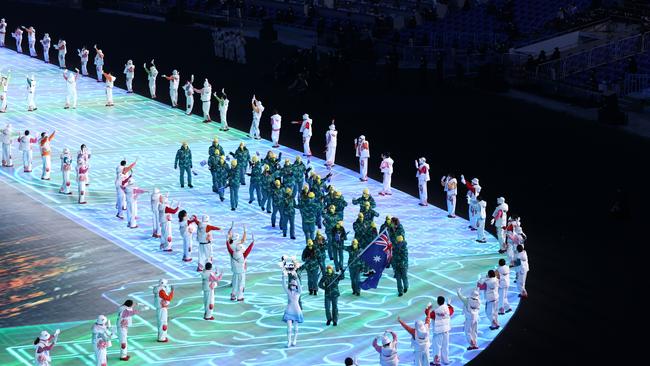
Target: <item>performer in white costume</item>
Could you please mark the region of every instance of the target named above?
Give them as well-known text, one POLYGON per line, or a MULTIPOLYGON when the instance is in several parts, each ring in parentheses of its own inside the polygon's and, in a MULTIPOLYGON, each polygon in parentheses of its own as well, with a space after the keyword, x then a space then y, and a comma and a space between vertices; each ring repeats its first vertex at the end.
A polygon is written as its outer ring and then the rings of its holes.
POLYGON ((32 76, 27 77, 27 97, 28 111, 36 111, 37 109, 35 101, 35 94, 36 84, 34 74, 30 75, 32 76))
POLYGON ((497 304, 498 298, 498 292, 499 284, 494 270, 489 270, 486 278, 480 278, 476 286, 485 292, 484 296, 485 302, 485 310, 487 318, 490 320, 491 324, 489 328, 492 330, 497 330, 500 326, 498 320, 497 304))
POLYGON ((5 47, 5 41, 7 25, 5 18, 1 18, 3 19, 0 19, 0 47, 5 47))
POLYGON ((24 135, 18 138, 19 147, 19 151, 22 151, 23 163, 25 173, 30 173, 32 170, 32 145, 38 142, 38 138, 30 136, 30 131, 25 129, 24 135))
POLYGON ((499 297, 498 304, 499 304, 498 313, 500 315, 504 315, 504 314, 512 311, 507 297, 510 283, 510 268, 506 263, 505 259, 501 258, 498 263, 499 265, 497 269, 497 276, 499 279, 499 288, 498 293, 499 297))
POLYGON ((200 93, 200 97, 202 104, 202 110, 204 118, 203 122, 206 123, 211 122, 210 112, 212 93, 212 88, 207 78, 204 81, 203 88, 200 89, 196 88, 194 90, 195 92, 200 93))
POLYGON ((168 80, 169 82, 169 90, 172 107, 176 107, 177 106, 178 96, 178 90, 179 86, 180 78, 179 72, 177 70, 173 70, 172 75, 168 76, 163 74, 162 77, 168 80))
POLYGON ((116 77, 114 76, 110 73, 103 73, 103 74, 106 79, 105 85, 106 91, 106 95, 107 101, 106 106, 110 107, 114 106, 113 97, 113 90, 114 84, 116 77))
POLYGON ((35 354, 34 364, 37 366, 51 366, 51 359, 50 352, 53 348, 57 342, 60 331, 58 328, 52 336, 46 331, 41 331, 40 335, 38 336, 34 342, 35 354))
POLYGON ((326 134, 326 160, 325 165, 331 168, 335 165, 335 160, 337 144, 337 140, 338 132, 335 126, 335 121, 333 118, 326 134))
POLYGON ((127 90, 127 93, 133 93, 133 82, 135 71, 135 65, 134 65, 132 60, 128 60, 126 64, 125 65, 123 72, 125 74, 127 90))
POLYGON ((13 130, 12 126, 9 122, 0 132, 2 143, 2 167, 13 167, 13 157, 12 152, 13 136, 12 138, 13 130))
POLYGON ((283 321, 287 323, 287 348, 294 346, 296 346, 299 329, 298 324, 305 322, 302 309, 300 305, 300 298, 302 291, 301 283, 295 271, 297 268, 294 267, 294 271, 290 272, 283 270, 282 279, 282 285, 287 297, 287 305, 283 317, 283 321), (288 276, 292 274, 292 278, 287 285, 288 276))
POLYGON ((124 191, 126 199, 127 215, 127 227, 132 228, 138 228, 137 220, 138 204, 137 200, 139 195, 147 192, 141 189, 136 186, 132 171, 128 176, 123 179, 122 184, 124 191))
POLYGON ((148 69, 146 63, 144 63, 144 67, 146 74, 147 72, 149 90, 151 95, 151 98, 155 99, 156 97, 156 80, 158 75, 158 71, 155 66, 153 58, 151 61, 151 65, 148 69))
MULTIPOLYGON (((57 44, 55 48, 58 50, 58 60, 60 68, 64 68, 66 67, 65 62, 65 58, 67 51, 66 41, 62 39, 60 39, 57 44)), ((82 71, 84 68, 84 64, 82 61, 82 71)), ((87 72, 86 74, 83 75, 87 75, 87 72)))
POLYGON ((232 227, 231 225, 226 242, 226 246, 230 255, 230 259, 232 275, 232 284, 231 301, 244 301, 244 293, 246 273, 246 260, 254 245, 254 236, 253 240, 245 250, 244 247, 244 243, 246 239, 246 229, 244 225, 243 236, 239 242, 239 234, 232 234, 232 227))
POLYGON ((306 112, 302 117, 302 121, 291 121, 292 124, 301 124, 300 128, 299 132, 300 132, 302 136, 303 148, 303 156, 311 157, 312 155, 310 147, 310 140, 313 134, 312 126, 313 122, 306 112))
POLYGON ((431 345, 430 336, 430 323, 431 319, 429 314, 431 309, 427 307, 425 310, 425 321, 419 320, 416 321, 413 328, 409 326, 398 316, 398 321, 402 326, 411 336, 411 343, 414 353, 414 366, 429 366, 430 364, 429 349, 431 345))
POLYGON ((369 152, 369 142, 366 140, 364 135, 361 135, 360 137, 354 140, 355 144, 355 154, 359 159, 359 169, 360 175, 359 179, 364 182, 368 180, 367 176, 368 172, 368 160, 370 155, 369 152))
POLYGON ((205 263, 213 261, 212 254, 212 231, 216 231, 221 230, 219 227, 210 225, 210 217, 207 215, 203 215, 200 223, 197 223, 198 219, 194 221, 197 226, 197 240, 199 243, 199 247, 198 260, 197 271, 199 272, 203 270, 205 263))
POLYGON ((177 213, 180 208, 180 203, 177 204, 176 208, 172 208, 167 197, 165 196, 161 196, 162 201, 159 207, 160 218, 161 224, 161 229, 162 233, 160 243, 160 249, 168 252, 172 252, 172 215, 177 213))
POLYGON ((160 342, 168 342, 167 332, 168 330, 168 307, 174 296, 174 287, 168 285, 168 281, 165 279, 161 279, 158 285, 153 287, 154 302, 156 310, 158 334, 157 341, 160 342))
POLYGON ((115 184, 116 192, 116 202, 115 207, 117 211, 116 217, 123 220, 123 212, 127 209, 126 202, 126 198, 122 183, 124 179, 135 166, 137 162, 137 158, 134 162, 127 166, 126 160, 122 160, 116 168, 115 184))
POLYGON ((259 126, 261 117, 263 112, 265 108, 260 100, 257 100, 254 94, 251 102, 252 112, 252 121, 251 126, 249 132, 249 138, 261 139, 259 126))
POLYGON ((467 200, 469 208, 468 209, 468 216, 470 224, 469 227, 472 230, 477 230, 477 226, 476 222, 479 209, 478 202, 478 197, 480 193, 481 189, 478 178, 473 178, 470 182, 466 181, 464 175, 461 174, 461 183, 467 187, 467 200))
POLYGON ((183 240, 183 256, 182 260, 185 262, 192 262, 191 253, 193 246, 193 238, 194 234, 197 230, 198 220, 195 215, 188 217, 189 216, 186 210, 182 210, 178 213, 179 227, 179 231, 183 240))
POLYGON ((194 101, 194 96, 195 90, 192 84, 194 81, 194 75, 191 75, 191 76, 190 80, 186 81, 185 85, 183 87, 185 93, 186 101, 186 114, 191 116, 193 107, 194 101))
POLYGON ((56 130, 48 136, 45 132, 41 133, 41 136, 39 140, 40 151, 42 159, 42 173, 41 180, 50 180, 51 164, 51 142, 55 136, 56 130))
POLYGON ((428 193, 427 186, 430 179, 429 166, 426 162, 426 158, 422 157, 415 161, 415 165, 417 170, 416 176, 418 180, 418 184, 419 196, 420 200, 419 205, 424 206, 428 206, 428 193))
POLYGON ((213 312, 214 308, 214 293, 215 289, 218 285, 218 282, 222 279, 223 275, 222 271, 216 274, 211 262, 207 262, 201 275, 202 281, 202 286, 204 309, 204 320, 214 320, 213 312))
POLYGON ((487 239, 485 233, 486 212, 487 202, 479 198, 478 203, 479 210, 477 216, 477 237, 476 241, 480 243, 486 243, 487 239))
POLYGON ((456 218, 455 212, 457 191, 457 180, 451 173, 441 178, 441 184, 443 187, 446 194, 447 207, 448 217, 451 218, 456 218))
POLYGON ((224 97, 219 97, 215 91, 214 96, 217 100, 218 104, 218 108, 220 113, 220 121, 222 125, 220 130, 225 131, 229 130, 227 119, 227 113, 229 105, 229 100, 225 92, 225 88, 222 88, 221 92, 224 97))
POLYGON ((519 297, 524 298, 528 298, 528 294, 525 286, 526 284, 527 275, 529 271, 529 265, 527 253, 521 244, 517 246, 517 252, 515 262, 518 277, 517 281, 517 285, 519 292, 519 297))
POLYGON ((0 113, 5 113, 7 110, 7 99, 8 85, 10 77, 9 73, 5 75, 5 74, 0 73, 0 113))
MULTIPOLYGON (((87 148, 85 144, 80 145, 80 149, 77 153, 77 161, 82 160, 83 160, 85 164, 88 168, 89 170, 90 166, 89 161, 91 157, 91 153, 90 149, 87 148)), ((89 171, 86 175, 86 185, 90 185, 90 180, 89 171)))
POLYGON ((107 349, 112 346, 111 338, 113 338, 113 334, 111 331, 111 322, 103 315, 99 315, 96 322, 91 328, 92 336, 91 341, 95 354, 96 362, 96 366, 107 366, 107 349))
POLYGON ((70 186, 71 186, 71 181, 70 174, 72 170, 72 154, 68 148, 64 148, 64 149, 60 157, 61 162, 62 182, 59 192, 63 194, 70 195, 72 194, 70 186))
POLYGON ((28 28, 21 26, 21 28, 27 32, 28 46, 31 58, 32 57, 37 57, 37 53, 35 48, 36 42, 36 31, 35 29, 32 25, 28 28))
POLYGON ((464 306, 463 311, 465 316, 464 331, 469 344, 466 350, 473 350, 478 349, 477 341, 478 331, 479 312, 481 304, 478 288, 474 288, 469 298, 463 296, 459 287, 457 291, 458 298, 462 301, 464 306))
POLYGON ((16 44, 16 50, 18 53, 22 53, 22 45, 23 31, 20 29, 22 28, 16 28, 15 32, 11 34, 15 40, 16 44))
POLYGON ((72 103, 72 108, 75 109, 77 108, 77 81, 79 77, 79 70, 75 69, 76 73, 72 73, 67 70, 64 70, 63 77, 66 82, 67 91, 66 98, 66 103, 64 109, 69 109, 72 103))
POLYGON ((393 166, 394 162, 392 158, 390 157, 390 153, 386 152, 381 155, 382 161, 380 165, 380 170, 383 176, 383 187, 379 194, 383 196, 386 195, 392 195, 391 181, 392 181, 393 166))
POLYGON ((496 231, 498 240, 500 245, 499 253, 502 254, 506 252, 506 242, 505 231, 508 220, 508 216, 507 215, 509 208, 508 204, 505 201, 505 197, 498 197, 497 200, 497 205, 492 215, 491 224, 495 226, 496 231))
MULTIPOLYGON (((454 312, 454 308, 447 302, 443 296, 437 296, 437 307, 431 311, 430 310, 429 316, 434 319, 433 330, 433 353, 434 357, 433 362, 434 365, 439 365, 443 362, 445 365, 449 364, 449 333, 451 329, 450 319, 454 312)), ((427 307, 431 309, 431 303, 427 307)))
POLYGON ((45 33, 43 38, 39 41, 42 45, 43 50, 43 54, 45 63, 49 63, 49 50, 51 47, 51 39, 49 35, 49 33, 45 33))
POLYGON ((129 299, 124 302, 118 309, 117 316, 117 335, 120 342, 120 360, 127 361, 131 358, 128 354, 128 330, 132 323, 132 317, 140 312, 136 308, 137 304, 129 299))
POLYGON ((270 117, 271 131, 271 140, 273 144, 271 147, 276 148, 280 147, 279 142, 280 133, 281 129, 281 124, 282 118, 278 111, 274 109, 273 113, 275 113, 270 117))
POLYGON ((154 188, 152 193, 150 199, 152 214, 152 219, 153 223, 152 228, 152 237, 157 238, 161 237, 160 231, 161 233, 160 221, 159 208, 161 200, 161 196, 159 188, 154 188))
POLYGON ((89 167, 86 159, 78 158, 77 163, 77 178, 79 199, 78 202, 80 204, 86 204, 87 202, 86 198, 88 182, 88 173, 89 167))
POLYGON ((96 55, 94 59, 94 63, 96 67, 97 82, 102 82, 103 80, 104 72, 103 68, 104 64, 104 55, 102 50, 97 48, 97 45, 93 46, 96 52, 96 55))
POLYGON ((391 330, 387 330, 381 337, 375 337, 372 344, 374 348, 379 354, 379 366, 399 366, 399 358, 397 349, 398 341, 397 334, 391 330), (382 341, 381 342, 381 346, 378 345, 378 340, 382 341))
POLYGON ((78 56, 80 57, 82 75, 84 76, 88 76, 89 74, 87 69, 87 65, 89 60, 89 50, 85 48, 85 46, 81 49, 77 49, 78 56))

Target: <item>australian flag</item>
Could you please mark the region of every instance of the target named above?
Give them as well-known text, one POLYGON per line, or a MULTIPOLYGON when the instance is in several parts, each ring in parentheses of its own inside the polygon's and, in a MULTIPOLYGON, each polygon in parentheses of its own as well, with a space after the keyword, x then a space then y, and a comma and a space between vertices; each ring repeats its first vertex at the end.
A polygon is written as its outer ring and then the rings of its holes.
POLYGON ((360 256, 360 259, 363 260, 374 273, 361 283, 360 287, 365 290, 376 288, 384 270, 390 263, 392 259, 392 244, 385 230, 367 246, 360 256))

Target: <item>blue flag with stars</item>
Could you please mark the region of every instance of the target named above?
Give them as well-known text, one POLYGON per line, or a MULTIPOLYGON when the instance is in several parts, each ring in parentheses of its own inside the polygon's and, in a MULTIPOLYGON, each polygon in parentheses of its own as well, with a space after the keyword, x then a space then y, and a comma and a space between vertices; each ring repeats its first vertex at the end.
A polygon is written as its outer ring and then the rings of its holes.
POLYGON ((373 242, 369 244, 359 257, 362 260, 375 272, 361 283, 360 287, 365 290, 376 288, 384 270, 390 263, 392 259, 392 244, 385 229, 373 242))

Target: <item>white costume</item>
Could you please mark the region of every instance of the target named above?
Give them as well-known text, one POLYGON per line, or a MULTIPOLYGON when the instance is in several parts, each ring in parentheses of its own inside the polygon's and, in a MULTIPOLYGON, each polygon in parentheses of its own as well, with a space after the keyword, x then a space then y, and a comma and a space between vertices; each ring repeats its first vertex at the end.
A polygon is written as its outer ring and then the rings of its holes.
POLYGON ((313 124, 312 119, 310 119, 308 114, 303 114, 303 120, 300 129, 301 134, 302 132, 303 150, 303 155, 308 156, 312 156, 310 145, 310 140, 312 136, 312 132, 313 124))
POLYGON ((485 299, 485 310, 487 318, 491 321, 490 329, 496 329, 499 327, 497 307, 499 285, 498 281, 496 277, 490 278, 484 278, 479 280, 478 287, 485 291, 484 297, 485 299))
POLYGON ((355 154, 359 159, 359 163, 360 181, 367 181, 368 165, 368 160, 370 155, 369 152, 369 142, 366 140, 364 135, 362 135, 357 139, 355 141, 355 154))
POLYGON ((203 215, 201 222, 197 224, 197 239, 199 243, 198 263, 197 267, 197 271, 202 271, 205 263, 213 261, 212 256, 212 235, 211 231, 216 230, 220 230, 220 228, 213 226, 209 224, 210 217, 207 215, 203 215))
POLYGON ((526 238, 526 236, 521 225, 521 221, 518 217, 515 219, 511 217, 506 228, 506 247, 507 245, 506 253, 508 257, 511 264, 514 264, 516 257, 517 249, 516 249, 518 245, 524 245, 526 238))
POLYGON ((16 44, 16 50, 18 53, 22 53, 22 43, 23 31, 19 28, 11 35, 15 38, 16 44))
POLYGON ((37 53, 35 48, 36 40, 36 31, 31 25, 30 27, 26 29, 27 33, 28 45, 31 58, 32 57, 37 57, 37 53))
POLYGON ((523 298, 527 298, 528 296, 525 285, 526 284, 527 274, 529 271, 529 264, 526 250, 516 254, 516 260, 515 264, 518 266, 516 268, 518 276, 517 282, 517 286, 520 293, 519 296, 523 298))
POLYGON ((299 280, 294 271, 295 279, 292 279, 287 286, 288 273, 282 275, 282 285, 287 297, 287 305, 282 319, 287 323, 287 347, 296 346, 299 329, 299 324, 304 322, 304 318, 302 309, 300 305, 300 297, 302 292, 302 288, 299 280))
POLYGON ((22 151, 24 170, 24 172, 28 173, 32 171, 32 145, 38 141, 37 137, 32 137, 28 135, 24 135, 18 138, 19 147, 19 151, 22 151))
POLYGON ((72 169, 72 157, 71 153, 68 148, 64 148, 63 152, 60 157, 61 162, 62 182, 59 192, 67 195, 71 195, 72 193, 70 188, 71 184, 70 174, 72 169))
POLYGON ((416 176, 418 180, 418 186, 420 202, 419 204, 422 206, 428 206, 428 196, 427 185, 430 178, 429 170, 429 166, 426 162, 426 158, 422 157, 416 161, 416 167, 417 171, 416 176))
POLYGON ((94 59, 94 63, 96 67, 97 81, 99 82, 103 81, 103 77, 104 69, 103 71, 104 61, 104 55, 101 49, 98 49, 95 47, 97 53, 94 59))
POLYGON ((6 112, 7 108, 7 98, 8 84, 10 76, 8 75, 4 75, 0 73, 0 113, 2 113, 6 112))
POLYGON ((132 82, 133 84, 134 75, 135 71, 135 67, 132 60, 128 60, 127 64, 125 64, 125 67, 123 73, 125 74, 127 90, 128 93, 133 93, 132 82))
POLYGON ((50 180, 51 164, 51 146, 50 141, 56 136, 54 131, 50 136, 42 135, 39 141, 40 152, 42 159, 42 174, 41 179, 46 180, 50 180))
POLYGON ((168 326, 168 308, 170 303, 173 299, 174 293, 173 287, 169 288, 168 283, 166 279, 161 279, 158 285, 153 288, 154 303, 155 305, 157 315, 158 337, 158 342, 168 342, 167 334, 168 326))
POLYGON ((88 168, 87 161, 82 158, 78 158, 77 163, 77 178, 79 199, 78 204, 85 204, 87 203, 86 199, 88 178, 88 168))
POLYGON ((222 89, 223 97, 224 98, 217 98, 218 102, 219 102, 218 107, 220 114, 221 130, 228 130, 229 128, 227 120, 227 113, 229 105, 229 99, 228 99, 224 89, 222 89))
POLYGON ((118 309, 117 318, 117 335, 120 342, 120 360, 128 361, 130 357, 128 355, 128 330, 132 323, 132 316, 138 314, 137 310, 134 309, 134 307, 129 307, 125 305, 121 305, 118 309))
POLYGON ((68 72, 68 70, 64 70, 63 76, 66 82, 67 89, 65 109, 69 108, 72 102, 72 108, 76 109, 77 105, 77 80, 79 73, 68 72))
POLYGON ((191 116, 193 107, 194 101, 194 96, 193 96, 195 91, 193 85, 192 85, 194 78, 192 74, 191 80, 186 82, 187 83, 183 86, 184 92, 185 90, 186 104, 186 114, 191 116))
MULTIPOLYGON (((82 50, 77 49, 78 55, 80 58, 81 67, 82 75, 84 76, 88 76, 89 74, 87 68, 87 66, 89 58, 89 49, 88 51, 85 47, 81 49, 82 50)), ((61 57, 59 57, 60 61, 61 63, 61 57)), ((65 40, 64 43, 65 45, 65 40)))
POLYGON ((51 361, 50 352, 56 343, 58 339, 58 335, 60 334, 60 330, 57 329, 54 335, 50 335, 47 331, 42 331, 39 336, 37 342, 34 347, 35 349, 35 355, 34 364, 37 366, 51 366, 51 361))
POLYGON ((110 329, 111 327, 110 321, 103 315, 100 315, 91 329, 92 335, 91 341, 93 346, 96 358, 96 366, 107 366, 107 348, 111 347, 112 345, 111 339, 113 335, 110 329))
MULTIPOLYGON (((89 161, 91 157, 91 155, 90 150, 84 145, 82 145, 80 151, 77 152, 77 162, 79 162, 79 160, 83 160, 89 171, 90 166, 89 161)), ((86 173, 86 185, 90 185, 90 178, 89 173, 86 173)))
POLYGON ((179 222, 179 231, 183 240, 183 256, 182 260, 186 262, 192 261, 191 254, 192 249, 193 245, 193 236, 197 229, 198 221, 194 217, 189 220, 186 218, 179 222))
POLYGON ((413 328, 410 327, 400 319, 398 320, 404 329, 411 334, 411 343, 414 352, 413 363, 416 366, 429 366, 430 364, 429 350, 431 345, 430 336, 430 310, 429 306, 425 311, 426 317, 426 321, 417 320, 415 323, 413 328))
MULTIPOLYGON (((56 48, 58 51, 58 59, 60 67, 60 68, 64 68, 66 67, 65 62, 65 56, 67 52, 66 41, 64 40, 59 40, 58 44, 57 44, 56 48)), ((82 70, 86 69, 85 68, 85 64, 83 62, 83 58, 82 61, 82 70)), ((83 74, 87 76, 87 72, 83 74)))
POLYGON ((392 158, 387 157, 382 160, 380 165, 380 169, 382 173, 383 177, 383 187, 382 191, 380 191, 379 195, 392 195, 391 181, 393 170, 393 166, 394 162, 392 158))
POLYGON ((28 111, 33 111, 37 110, 37 108, 35 102, 35 92, 36 84, 35 79, 33 73, 31 76, 27 78, 27 93, 28 111))
POLYGON ((499 275, 499 288, 498 292, 499 298, 498 302, 499 302, 498 314, 502 315, 506 313, 511 311, 507 296, 510 283, 510 269, 507 263, 505 265, 497 267, 497 271, 499 275))
POLYGON ((467 194, 466 194, 468 205, 468 216, 470 224, 469 227, 473 230, 477 230, 477 218, 480 208, 478 205, 478 197, 480 193, 481 189, 478 178, 474 178, 468 183, 465 179, 463 175, 461 175, 461 183, 467 186, 467 194))
MULTIPOLYGON (((246 261, 255 242, 252 242, 245 250, 242 243, 235 244, 235 248, 231 248, 231 243, 227 239, 226 244, 230 255, 230 259, 232 275, 232 285, 231 300, 244 301, 244 292, 246 276, 246 261)), ((239 238, 233 237, 233 243, 239 238)))
POLYGON ((263 112, 265 108, 262 103, 262 102, 253 98, 252 103, 252 121, 249 133, 249 137, 257 139, 261 138, 260 137, 260 133, 259 126, 261 117, 263 112))
POLYGON ((0 47, 5 47, 5 42, 6 30, 7 24, 4 18, 0 19, 0 47))
POLYGON ((48 33, 45 33, 44 36, 40 42, 42 44, 43 50, 44 61, 49 64, 49 50, 51 47, 51 39, 48 33))
POLYGON ((169 90, 172 107, 176 107, 177 106, 178 94, 178 90, 179 86, 180 76, 177 70, 173 70, 172 75, 170 76, 163 75, 169 82, 169 90))
POLYGON ((447 207, 448 217, 455 217, 456 200, 457 192, 457 179, 449 176, 443 176, 441 180, 441 184, 444 188, 446 195, 447 207))
POLYGON ((337 138, 338 132, 333 121, 332 122, 329 127, 329 129, 326 133, 326 165, 330 167, 335 166, 335 160, 337 144, 337 138))
POLYGON ((483 200, 479 200, 478 205, 479 209, 476 220, 477 230, 477 242, 486 242, 485 228, 486 214, 486 209, 487 203, 483 200))
POLYGON ((377 337, 373 341, 373 346, 379 354, 379 366, 399 366, 399 358, 397 350, 398 339, 396 333, 391 331, 387 331, 382 335, 381 340, 382 345, 380 347, 377 343, 377 337), (388 335, 390 333, 392 340, 388 335))
POLYGON ((152 59, 152 64, 148 70, 145 62, 144 66, 146 73, 147 71, 148 78, 148 82, 150 93, 152 98, 156 98, 156 79, 158 75, 158 71, 153 63, 152 59))
POLYGON ((463 311, 465 316, 464 331, 469 345, 468 350, 477 349, 478 347, 477 343, 478 327, 480 304, 479 288, 474 288, 469 299, 463 296, 459 288, 457 293, 464 305, 463 311))
POLYGON ((114 82, 116 78, 116 77, 109 73, 108 74, 104 74, 106 78, 105 84, 107 101, 106 106, 114 106, 113 97, 113 92, 114 82))
POLYGON ((124 189, 122 182, 133 167, 134 163, 129 166, 119 164, 116 168, 115 184, 116 192, 116 203, 115 207, 117 211, 116 217, 123 219, 123 212, 127 209, 126 202, 126 197, 124 189))
POLYGON ((505 232, 507 221, 507 213, 509 208, 507 203, 505 203, 505 198, 499 197, 497 200, 497 206, 494 211, 492 217, 491 223, 495 226, 496 231, 498 240, 500 245, 500 253, 507 251, 505 246, 506 242, 505 232))
POLYGON ((204 81, 203 87, 200 91, 200 97, 202 104, 202 110, 204 117, 204 122, 211 122, 210 111, 212 92, 211 83, 210 85, 207 78, 204 81))
POLYGON ((222 277, 222 273, 216 274, 214 269, 209 270, 205 269, 201 274, 202 282, 202 286, 204 309, 204 320, 214 320, 213 312, 214 308, 214 291, 222 277))
POLYGON ((159 208, 161 200, 161 196, 159 188, 154 188, 153 192, 152 192, 150 200, 152 213, 153 222, 152 229, 152 237, 156 238, 160 238, 161 234, 160 233, 160 221, 159 208))
POLYGON ((180 205, 173 209, 169 206, 169 203, 167 197, 161 196, 162 200, 159 209, 162 233, 160 243, 160 249, 170 252, 172 251, 172 215, 177 213, 179 209, 180 205))
POLYGON ((451 329, 450 318, 453 313, 453 308, 447 303, 439 306, 434 310, 435 316, 433 328, 433 353, 434 357, 433 364, 440 364, 441 360, 445 364, 449 364, 448 352, 449 354, 449 332, 451 329))
POLYGON ((135 184, 134 178, 130 175, 122 179, 122 185, 124 190, 124 194, 126 198, 127 216, 127 227, 132 228, 138 228, 137 219, 137 197, 142 191, 135 184))
POLYGON ((0 131, 2 143, 2 167, 13 167, 12 145, 13 141, 11 136, 13 131, 11 123, 9 123, 0 131))

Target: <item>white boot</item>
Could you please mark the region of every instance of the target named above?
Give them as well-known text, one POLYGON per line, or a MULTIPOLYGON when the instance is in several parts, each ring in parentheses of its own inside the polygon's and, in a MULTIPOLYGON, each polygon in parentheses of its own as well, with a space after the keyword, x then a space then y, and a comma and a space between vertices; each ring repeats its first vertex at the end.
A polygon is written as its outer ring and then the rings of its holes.
POLYGON ((294 326, 293 334, 293 338, 291 344, 291 346, 296 346, 297 339, 298 333, 298 326, 297 322, 294 326))
POLYGON ((292 322, 289 320, 287 323, 287 348, 290 348, 291 346, 291 338, 292 326, 292 322))

